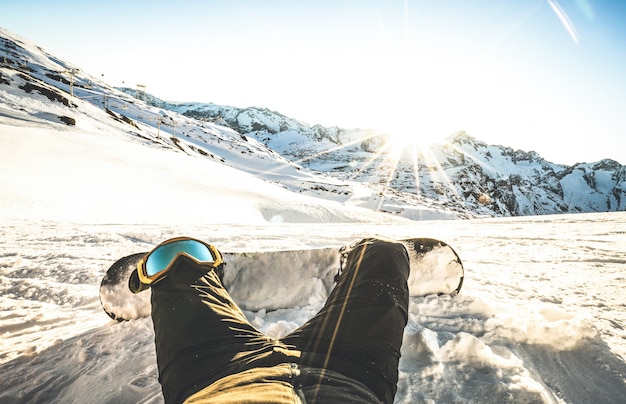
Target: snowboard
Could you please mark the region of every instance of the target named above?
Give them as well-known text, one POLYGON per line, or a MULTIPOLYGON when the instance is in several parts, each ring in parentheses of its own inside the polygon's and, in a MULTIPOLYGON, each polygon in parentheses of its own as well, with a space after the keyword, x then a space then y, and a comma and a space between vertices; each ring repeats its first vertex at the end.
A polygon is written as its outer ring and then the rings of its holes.
MULTIPOLYGON (((263 309, 268 311, 277 309, 304 306, 310 303, 312 298, 325 298, 333 288, 340 265, 341 249, 336 247, 325 248, 253 252, 222 252, 225 262, 223 282, 230 295, 242 310, 257 311, 263 309)), ((414 297, 435 294, 455 295, 460 292, 464 278, 464 269, 460 258, 453 248, 443 241, 427 238, 400 240, 405 246, 410 257, 409 294, 414 297)), ((150 298, 150 289, 133 295, 128 286, 131 273, 137 268, 137 263, 147 252, 128 255, 118 260, 108 269, 101 282, 100 289, 100 301, 103 309, 114 320, 123 321, 150 316, 151 307, 150 298)))

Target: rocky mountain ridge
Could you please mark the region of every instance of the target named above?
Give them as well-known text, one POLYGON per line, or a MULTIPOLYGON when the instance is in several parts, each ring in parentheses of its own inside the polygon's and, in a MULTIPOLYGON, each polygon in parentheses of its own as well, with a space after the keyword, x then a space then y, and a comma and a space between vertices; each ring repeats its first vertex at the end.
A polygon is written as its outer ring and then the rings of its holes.
MULTIPOLYGON (((587 212, 626 211, 626 167, 611 159, 590 163, 580 163, 570 166, 548 162, 535 152, 518 150, 503 146, 487 144, 463 132, 453 134, 444 142, 397 157, 395 150, 386 146, 394 140, 391 135, 358 129, 348 130, 336 127, 311 126, 270 110, 259 108, 240 108, 200 103, 172 104, 153 98, 152 103, 197 119, 220 123, 261 142, 283 156, 299 164, 342 180, 378 185, 381 201, 387 198, 403 200, 411 205, 429 199, 451 209, 460 205, 479 215, 510 216, 587 212)), ((388 211, 402 215, 406 213, 402 206, 387 206, 388 211)))

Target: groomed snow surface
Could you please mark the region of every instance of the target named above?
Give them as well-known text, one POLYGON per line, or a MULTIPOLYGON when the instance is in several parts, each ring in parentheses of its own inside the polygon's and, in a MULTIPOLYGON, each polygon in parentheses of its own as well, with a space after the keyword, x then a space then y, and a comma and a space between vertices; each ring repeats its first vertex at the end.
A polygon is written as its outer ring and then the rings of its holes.
MULTIPOLYGON (((165 239, 180 235, 194 236, 214 243, 225 251, 239 251, 338 246, 360 237, 374 235, 396 238, 431 237, 445 240, 458 251, 466 267, 466 279, 460 296, 411 297, 409 322, 405 331, 396 403, 472 402, 481 403, 523 402, 616 403, 626 399, 626 248, 626 213, 609 213, 480 220, 410 222, 366 210, 299 195, 220 163, 131 142, 99 130, 55 128, 40 121, 0 117, 0 306, 0 402, 117 403, 162 402, 154 352, 152 323, 149 318, 122 323, 111 321, 99 307, 98 286, 103 273, 119 257, 146 250, 165 239)), ((271 311, 246 311, 252 323, 272 336, 282 336, 306 321, 321 307, 326 296, 317 292, 305 306, 271 311)), ((279 277, 263 278, 250 283, 280 283, 279 277)))

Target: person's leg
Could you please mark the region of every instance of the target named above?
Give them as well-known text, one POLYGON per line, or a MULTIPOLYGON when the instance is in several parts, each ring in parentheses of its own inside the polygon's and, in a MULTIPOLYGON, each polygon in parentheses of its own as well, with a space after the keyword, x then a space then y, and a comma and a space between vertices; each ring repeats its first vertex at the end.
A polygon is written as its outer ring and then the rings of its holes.
POLYGON ((152 317, 155 333, 155 341, 160 382, 166 402, 180 402, 226 374, 237 371, 237 366, 270 356, 276 348, 282 345, 258 331, 249 323, 244 315, 228 294, 215 271, 209 271, 183 256, 179 258, 167 277, 152 286, 152 317))
POLYGON ((364 239, 348 255, 344 271, 325 305, 315 317, 280 341, 302 351, 300 364, 325 369, 333 370, 355 379, 367 386, 384 402, 391 403, 396 393, 398 377, 398 365, 404 329, 408 318, 408 291, 409 259, 405 248, 401 243, 372 239, 364 239))

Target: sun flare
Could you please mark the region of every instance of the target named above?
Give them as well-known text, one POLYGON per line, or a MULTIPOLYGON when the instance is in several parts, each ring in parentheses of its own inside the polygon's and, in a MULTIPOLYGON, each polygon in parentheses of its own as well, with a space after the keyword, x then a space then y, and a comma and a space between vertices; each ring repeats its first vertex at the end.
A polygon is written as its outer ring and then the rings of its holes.
POLYGON ((432 145, 440 142, 444 140, 447 134, 445 134, 433 127, 428 127, 424 125, 408 124, 399 124, 397 125, 389 126, 383 131, 388 137, 388 142, 390 143, 390 147, 399 151, 406 149, 412 149, 423 150, 427 149, 432 145))

